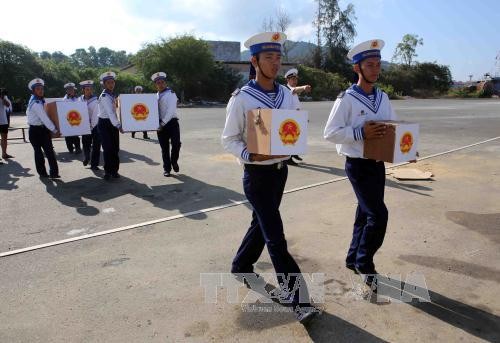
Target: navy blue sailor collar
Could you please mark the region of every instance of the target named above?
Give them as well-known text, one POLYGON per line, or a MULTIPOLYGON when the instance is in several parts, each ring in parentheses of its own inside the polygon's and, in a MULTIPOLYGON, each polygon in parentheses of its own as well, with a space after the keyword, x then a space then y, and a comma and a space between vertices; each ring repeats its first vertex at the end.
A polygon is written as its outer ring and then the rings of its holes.
POLYGON ((345 93, 349 94, 365 105, 367 107, 374 113, 378 113, 382 99, 382 91, 377 87, 373 87, 373 93, 374 99, 372 103, 372 101, 367 93, 363 91, 363 89, 356 84, 353 84, 345 93))
POLYGON ((250 80, 246 85, 242 87, 241 91, 251 96, 269 108, 273 108, 276 109, 280 108, 283 102, 284 98, 284 93, 282 89, 278 83, 274 82, 274 91, 267 91, 262 88, 255 80, 250 80), (275 97, 274 100, 268 95, 270 93, 275 93, 275 97))
POLYGON ((163 97, 163 96, 171 90, 169 87, 166 87, 165 89, 160 92, 157 93, 159 98, 163 97))
POLYGON ((32 94, 28 102, 28 107, 30 107, 32 103, 37 102, 41 102, 43 105, 45 102, 45 101, 44 97, 39 97, 34 94, 32 94))
POLYGON ((109 89, 104 89, 101 95, 107 94, 108 95, 114 98, 117 96, 113 93, 114 92, 107 90, 109 89))

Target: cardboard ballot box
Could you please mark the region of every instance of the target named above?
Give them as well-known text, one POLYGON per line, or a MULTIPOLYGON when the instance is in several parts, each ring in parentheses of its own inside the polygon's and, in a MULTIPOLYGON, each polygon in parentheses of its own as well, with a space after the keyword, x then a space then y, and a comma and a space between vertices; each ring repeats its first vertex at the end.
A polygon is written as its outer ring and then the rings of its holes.
POLYGON ((247 114, 247 150, 251 153, 267 155, 294 155, 305 154, 307 150, 307 134, 308 112, 304 111, 290 110, 262 109, 251 110, 247 114))
POLYGON ((122 94, 119 98, 119 112, 122 128, 125 132, 146 131, 153 131, 159 129, 159 116, 157 94, 122 94))
POLYGON ((91 133, 90 127, 90 123, 87 104, 86 102, 74 101, 55 101, 50 103, 46 104, 46 110, 49 117, 54 123, 61 135, 65 137, 74 136, 87 135, 91 133))
POLYGON ((387 125, 386 134, 381 138, 366 140, 364 142, 364 157, 370 159, 394 163, 409 162, 407 161, 415 160, 418 148, 419 134, 419 124, 400 121, 378 121, 375 123, 382 123, 387 125))

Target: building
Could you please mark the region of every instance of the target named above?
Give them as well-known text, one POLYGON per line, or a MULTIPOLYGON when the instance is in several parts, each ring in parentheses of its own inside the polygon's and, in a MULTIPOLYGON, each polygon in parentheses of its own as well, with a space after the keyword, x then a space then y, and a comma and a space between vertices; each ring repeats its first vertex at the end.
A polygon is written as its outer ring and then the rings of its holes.
POLYGON ((224 41, 206 41, 210 47, 215 61, 225 62, 228 61, 239 61, 241 58, 241 46, 240 42, 224 41))

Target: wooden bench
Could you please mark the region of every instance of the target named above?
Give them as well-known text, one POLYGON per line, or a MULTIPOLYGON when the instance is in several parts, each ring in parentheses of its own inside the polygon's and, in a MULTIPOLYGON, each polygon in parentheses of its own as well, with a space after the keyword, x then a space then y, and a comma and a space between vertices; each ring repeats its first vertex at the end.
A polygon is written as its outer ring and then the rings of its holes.
POLYGON ((30 129, 26 126, 22 127, 11 127, 7 130, 12 131, 21 130, 22 132, 22 138, 20 137, 16 137, 8 138, 8 140, 17 140, 22 139, 25 143, 29 143, 28 142, 26 138, 26 134, 25 130, 26 130, 30 129))

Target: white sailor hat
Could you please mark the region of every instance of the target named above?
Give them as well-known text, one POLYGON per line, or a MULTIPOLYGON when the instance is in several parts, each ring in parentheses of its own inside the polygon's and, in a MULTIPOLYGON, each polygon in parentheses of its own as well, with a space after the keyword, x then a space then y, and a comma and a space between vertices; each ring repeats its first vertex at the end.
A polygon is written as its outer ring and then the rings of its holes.
POLYGON ((252 56, 262 52, 281 52, 281 48, 286 40, 286 34, 279 32, 263 32, 255 35, 248 39, 244 44, 245 47, 249 49, 252 56))
POLYGON ((134 87, 134 91, 142 91, 143 89, 143 87, 139 85, 138 85, 134 87))
POLYGON ((154 83, 155 82, 160 79, 164 79, 165 80, 167 76, 167 74, 163 72, 157 72, 152 75, 151 74, 151 79, 154 83))
POLYGON ((44 86, 44 80, 40 79, 41 78, 37 78, 32 80, 31 80, 28 85, 28 87, 31 91, 32 90, 37 86, 44 86))
POLYGON ((75 88, 75 83, 69 82, 70 83, 66 83, 64 86, 64 89, 71 88, 75 88))
POLYGON ((79 83, 79 84, 82 88, 87 87, 92 87, 94 83, 92 80, 86 80, 79 83))
POLYGON ((115 80, 116 79, 116 75, 115 73, 111 71, 108 71, 100 75, 100 82, 103 83, 108 80, 111 79, 115 80))
POLYGON ((373 57, 377 57, 381 58, 381 51, 385 44, 383 40, 377 39, 367 41, 363 42, 355 46, 348 52, 347 56, 352 62, 354 64, 360 63, 362 61, 367 58, 373 57))
POLYGON ((298 76, 298 70, 295 68, 293 68, 289 70, 285 73, 285 78, 287 78, 293 76, 298 76))

